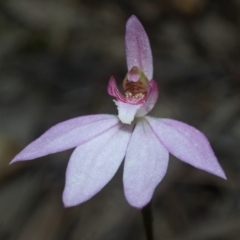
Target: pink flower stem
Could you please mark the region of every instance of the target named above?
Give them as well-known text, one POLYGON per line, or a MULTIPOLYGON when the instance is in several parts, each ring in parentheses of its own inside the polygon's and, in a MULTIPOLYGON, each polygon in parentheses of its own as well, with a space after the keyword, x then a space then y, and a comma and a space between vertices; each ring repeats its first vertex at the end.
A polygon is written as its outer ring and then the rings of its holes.
POLYGON ((148 240, 154 240, 153 235, 153 219, 152 215, 151 200, 141 211, 143 219, 144 226, 145 230, 146 238, 148 240))

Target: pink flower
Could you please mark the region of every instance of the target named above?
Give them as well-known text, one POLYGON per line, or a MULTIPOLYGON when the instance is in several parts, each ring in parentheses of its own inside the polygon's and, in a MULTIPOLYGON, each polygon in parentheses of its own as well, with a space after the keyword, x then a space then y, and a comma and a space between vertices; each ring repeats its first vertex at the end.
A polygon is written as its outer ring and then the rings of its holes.
POLYGON ((168 164, 169 152, 181 160, 193 166, 226 179, 225 175, 214 154, 206 137, 196 129, 184 123, 170 119, 161 119, 145 116, 154 106, 158 97, 158 88, 156 83, 153 79, 153 68, 150 44, 144 28, 135 16, 131 16, 127 22, 125 38, 128 72, 123 82, 125 96, 119 92, 114 78, 110 77, 108 92, 113 97, 118 109, 118 116, 101 114, 79 117, 60 123, 54 126, 24 149, 13 159, 11 163, 19 161, 30 160, 50 154, 76 147, 72 154, 67 168, 65 188, 63 194, 63 201, 66 206, 75 206, 91 198, 103 188, 113 177, 125 157, 123 180, 125 196, 129 204, 137 208, 143 208, 151 199, 156 186, 160 183, 166 172, 168 164))

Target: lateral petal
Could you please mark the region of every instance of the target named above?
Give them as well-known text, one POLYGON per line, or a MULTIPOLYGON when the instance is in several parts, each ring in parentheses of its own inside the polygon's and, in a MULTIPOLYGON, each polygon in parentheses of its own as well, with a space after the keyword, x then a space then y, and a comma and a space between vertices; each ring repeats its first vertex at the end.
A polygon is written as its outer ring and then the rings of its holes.
POLYGON ((50 154, 66 150, 77 146, 82 144, 103 133, 111 128, 115 126, 119 123, 119 119, 115 116, 111 115, 99 114, 101 115, 92 115, 79 117, 68 120, 58 124, 52 127, 41 136, 26 147, 10 162, 12 163, 18 161, 29 160, 50 154))
POLYGON ((123 101, 125 101, 126 97, 121 94, 118 89, 115 78, 112 75, 109 81, 108 88, 107 87, 108 94, 114 97, 118 100, 123 101))
POLYGON ((159 182, 161 181, 165 174, 167 169, 169 156, 168 152, 165 148, 159 141, 151 129, 149 125, 145 119, 141 119, 137 124, 134 130, 127 149, 124 166, 124 172, 123 179, 125 196, 129 204, 137 208, 141 208, 145 206, 151 199, 154 191, 159 182))
POLYGON ((65 188, 63 194, 63 201, 66 207, 77 205, 89 199, 102 189, 111 179, 114 175, 119 167, 125 155, 127 146, 131 135, 133 126, 120 124, 110 129, 106 132, 90 141, 76 148, 71 157, 67 168, 65 188))
POLYGON ((132 15, 128 20, 126 26, 125 42, 126 52, 127 63, 128 71, 129 71, 135 66, 142 70, 149 80, 151 80, 153 76, 153 65, 152 54, 150 45, 148 37, 142 25, 139 21, 136 16, 132 15))
POLYGON ((158 86, 155 80, 152 79, 149 84, 149 86, 147 98, 146 102, 143 104, 141 108, 137 111, 136 116, 136 117, 140 117, 144 116, 149 112, 152 110, 156 103, 158 98, 159 93, 158 90, 158 86))
POLYGON ((146 118, 153 130, 156 135, 160 141, 166 148, 169 152, 181 160, 197 168, 201 169, 225 179, 226 179, 225 174, 217 160, 208 140, 200 131, 193 127, 181 122, 175 120, 169 119, 158 119, 150 117, 146 117, 146 118))

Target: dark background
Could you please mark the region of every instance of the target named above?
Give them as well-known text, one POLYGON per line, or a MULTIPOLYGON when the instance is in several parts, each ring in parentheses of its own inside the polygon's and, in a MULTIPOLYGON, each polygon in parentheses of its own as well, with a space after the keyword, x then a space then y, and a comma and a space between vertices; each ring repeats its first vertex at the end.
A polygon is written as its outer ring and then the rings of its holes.
POLYGON ((236 0, 107 0, 103 1, 91 0, 9 0, 0 2, 0 240, 144 240, 145 236, 140 211, 129 206, 123 195, 122 177, 122 167, 111 182, 97 195, 85 203, 73 208, 65 209, 61 201, 67 163, 72 150, 44 157, 35 161, 17 163, 8 167, 9 160, 25 146, 56 123, 78 116, 99 113, 117 113, 112 97, 108 96, 106 89, 110 76, 114 75, 120 85, 127 71, 124 44, 125 21, 134 13, 144 26, 151 42, 154 60, 154 76, 160 87, 160 97, 151 115, 176 119, 194 126, 206 134, 228 178, 226 181, 205 172, 198 170, 171 157, 167 175, 156 190, 153 199, 154 230, 156 239, 169 240, 240 240, 240 33, 240 1, 236 0))

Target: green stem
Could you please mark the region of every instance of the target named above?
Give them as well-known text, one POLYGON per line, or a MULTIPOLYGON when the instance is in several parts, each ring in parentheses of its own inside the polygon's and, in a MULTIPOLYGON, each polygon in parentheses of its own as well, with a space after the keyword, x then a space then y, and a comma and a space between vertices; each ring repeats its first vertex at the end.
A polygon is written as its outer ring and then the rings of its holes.
POLYGON ((144 226, 146 235, 146 239, 149 240, 154 240, 153 235, 153 220, 152 216, 151 201, 141 210, 141 211, 143 219, 144 226))

